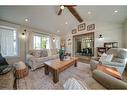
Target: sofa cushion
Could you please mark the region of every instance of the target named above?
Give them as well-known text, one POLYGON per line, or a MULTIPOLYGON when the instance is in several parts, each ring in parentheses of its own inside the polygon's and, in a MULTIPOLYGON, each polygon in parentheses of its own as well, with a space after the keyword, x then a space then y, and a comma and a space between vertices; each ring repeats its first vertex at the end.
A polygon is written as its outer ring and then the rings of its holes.
POLYGON ((112 62, 123 63, 124 63, 125 59, 117 58, 113 58, 112 62))
POLYGON ((110 49, 105 53, 109 54, 113 54, 114 57, 118 57, 119 53, 119 49, 117 48, 112 48, 110 49))
POLYGON ((94 70, 93 73, 93 75, 92 75, 94 79, 104 86, 105 88, 110 89, 127 89, 127 83, 124 82, 116 78, 112 77, 112 76, 105 73, 99 70, 94 70))
POLYGON ((41 57, 41 50, 34 50, 33 52, 33 56, 38 57, 36 58, 41 57))
POLYGON ((123 59, 127 58, 127 49, 120 49, 118 57, 123 59))
POLYGON ((48 54, 47 50, 42 50, 41 52, 41 56, 39 57, 47 57, 48 55, 48 54))

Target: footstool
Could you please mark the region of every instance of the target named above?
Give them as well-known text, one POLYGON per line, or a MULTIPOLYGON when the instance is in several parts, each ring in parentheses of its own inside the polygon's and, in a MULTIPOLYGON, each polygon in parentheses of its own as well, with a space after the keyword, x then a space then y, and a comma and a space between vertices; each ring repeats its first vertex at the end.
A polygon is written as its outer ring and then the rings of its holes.
POLYGON ((15 77, 19 79, 20 78, 22 78, 28 75, 28 69, 24 62, 20 61, 20 62, 14 64, 15 70, 15 77))

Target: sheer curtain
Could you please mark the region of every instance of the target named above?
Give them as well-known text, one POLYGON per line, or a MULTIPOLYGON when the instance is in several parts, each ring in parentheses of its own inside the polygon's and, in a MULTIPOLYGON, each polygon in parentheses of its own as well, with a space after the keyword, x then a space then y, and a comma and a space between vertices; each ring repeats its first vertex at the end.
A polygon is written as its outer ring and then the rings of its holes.
POLYGON ((14 39, 14 30, 8 29, 4 29, 0 28, 0 43, 1 49, 0 47, 2 55, 5 56, 12 56, 16 55, 16 50, 15 52, 16 48, 15 50, 14 39))

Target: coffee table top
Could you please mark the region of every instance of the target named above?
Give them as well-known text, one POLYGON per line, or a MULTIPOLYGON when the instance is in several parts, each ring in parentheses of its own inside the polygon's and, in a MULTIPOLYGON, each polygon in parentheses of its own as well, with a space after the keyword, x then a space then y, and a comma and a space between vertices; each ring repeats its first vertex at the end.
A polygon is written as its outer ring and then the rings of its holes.
POLYGON ((102 71, 110 75, 119 79, 122 79, 121 75, 116 68, 111 67, 104 65, 101 64, 100 66, 98 63, 97 68, 97 69, 102 71))
POLYGON ((59 69, 71 63, 71 62, 75 62, 74 61, 79 59, 77 57, 73 57, 67 60, 61 61, 60 60, 60 59, 51 60, 44 62, 44 64, 49 66, 50 67, 54 69, 59 69))

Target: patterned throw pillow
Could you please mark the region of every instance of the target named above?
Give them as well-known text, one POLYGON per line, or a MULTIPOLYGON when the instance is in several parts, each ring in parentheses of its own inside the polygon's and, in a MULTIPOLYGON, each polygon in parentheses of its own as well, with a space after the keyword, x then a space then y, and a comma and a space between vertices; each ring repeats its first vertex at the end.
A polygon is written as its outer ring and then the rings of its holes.
POLYGON ((84 83, 80 81, 80 82, 74 78, 69 78, 64 84, 63 86, 65 90, 84 90, 88 88, 85 86, 85 84, 82 84, 84 83))
POLYGON ((41 57, 47 57, 48 55, 48 54, 47 50, 42 50, 41 55, 41 57))
POLYGON ((41 51, 40 50, 36 50, 34 53, 34 56, 38 58, 41 57, 41 51))

